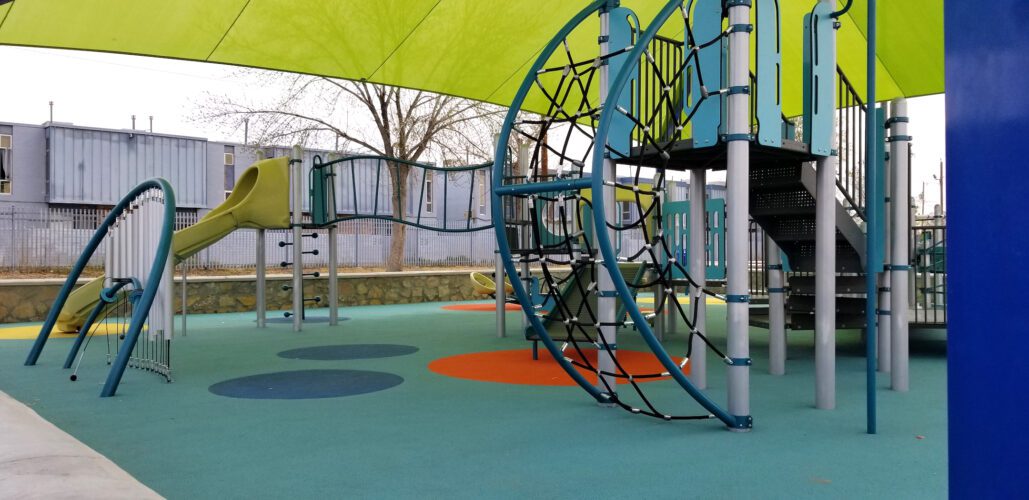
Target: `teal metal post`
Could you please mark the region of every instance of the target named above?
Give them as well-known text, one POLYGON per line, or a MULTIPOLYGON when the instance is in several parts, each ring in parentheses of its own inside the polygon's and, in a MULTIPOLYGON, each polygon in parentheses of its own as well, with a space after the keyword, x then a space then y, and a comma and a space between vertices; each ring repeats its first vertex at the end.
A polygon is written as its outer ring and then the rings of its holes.
POLYGON ((878 206, 880 184, 879 180, 881 164, 876 159, 877 140, 876 97, 876 0, 868 0, 867 33, 867 71, 866 154, 865 163, 867 172, 865 177, 867 230, 866 235, 866 399, 867 413, 866 417, 867 433, 873 434, 877 433, 876 396, 876 345, 877 333, 876 326, 878 301, 877 288, 877 275, 873 270, 879 259, 880 246, 877 236, 879 232, 879 212, 882 208, 878 206))

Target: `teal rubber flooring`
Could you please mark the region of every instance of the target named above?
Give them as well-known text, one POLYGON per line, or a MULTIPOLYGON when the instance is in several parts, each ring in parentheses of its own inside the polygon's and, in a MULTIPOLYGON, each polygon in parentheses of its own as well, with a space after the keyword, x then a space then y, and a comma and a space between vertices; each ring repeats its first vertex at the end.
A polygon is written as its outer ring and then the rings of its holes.
MULTIPOLYGON (((946 496, 946 360, 944 335, 913 334, 910 393, 890 392, 888 376, 879 375, 879 435, 865 435, 865 362, 858 332, 843 332, 838 336, 837 410, 814 410, 813 351, 811 332, 791 333, 787 376, 767 375, 767 332, 752 328, 751 402, 755 428, 749 433, 731 433, 717 420, 667 422, 599 406, 579 388, 511 385, 447 378, 425 368, 434 359, 456 354, 529 347, 518 332, 518 314, 508 313, 509 338, 496 338, 493 313, 445 311, 437 304, 348 307, 341 314, 350 318, 335 328, 318 322, 295 334, 287 323, 256 329, 252 314, 190 315, 188 336, 173 341, 174 384, 139 370, 128 370, 116 398, 97 397, 106 374, 104 337, 96 337, 88 349, 76 383, 60 367, 71 341, 52 339, 36 367, 22 366, 30 340, 0 340, 0 388, 109 458, 150 487, 169 498, 769 498, 941 498, 946 496), (398 375, 404 381, 382 391, 323 399, 245 399, 215 395, 208 388, 231 379, 274 372, 318 369, 367 370, 398 375), (416 347, 417 351, 387 358, 331 360, 279 357, 281 351, 336 344, 398 344, 416 347)), ((683 414, 704 413, 673 381, 643 384, 649 398, 665 412, 683 414)), ((716 402, 725 402, 725 367, 710 356, 708 393, 716 402)), ((724 305, 709 305, 711 335, 717 345, 724 345, 724 305)), ((672 355, 683 354, 686 335, 679 333, 664 342, 672 355)), ((642 343, 632 334, 621 334, 619 348, 643 350, 642 343)))

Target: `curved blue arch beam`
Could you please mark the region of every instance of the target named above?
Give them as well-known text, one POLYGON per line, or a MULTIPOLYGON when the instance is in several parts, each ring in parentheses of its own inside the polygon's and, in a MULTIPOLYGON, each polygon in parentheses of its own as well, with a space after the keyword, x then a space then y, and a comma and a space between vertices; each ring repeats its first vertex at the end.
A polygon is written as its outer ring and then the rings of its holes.
MULTIPOLYGON (((743 429, 749 428, 753 425, 750 416, 733 416, 718 405, 692 384, 666 352, 633 298, 630 290, 617 267, 617 256, 607 230, 607 220, 603 210, 594 210, 595 237, 606 267, 617 292, 642 337, 663 366, 689 395, 730 428, 743 429)), ((621 94, 636 71, 648 45, 669 17, 678 10, 681 0, 671 0, 664 6, 637 41, 627 58, 628 62, 611 81, 610 88, 619 90, 610 93, 605 100, 595 135, 595 144, 606 145, 617 110, 617 103, 621 94)), ((592 162, 592 187, 594 206, 603 206, 605 202, 603 170, 605 154, 594 154, 592 162)))
MULTIPOLYGON (((500 255, 503 261, 505 272, 510 276, 517 276, 509 241, 503 224, 496 223, 504 220, 502 198, 505 161, 507 147, 513 125, 538 72, 566 37, 588 17, 609 5, 609 0, 595 0, 568 21, 542 51, 529 70, 511 104, 502 129, 497 141, 493 168, 491 196, 492 214, 500 255)), ((551 355, 576 383, 599 402, 607 402, 605 395, 595 387, 568 361, 549 335, 532 306, 532 301, 521 280, 512 279, 511 283, 517 298, 534 329, 551 355)), ((510 191, 506 194, 516 194, 510 191)))
POLYGON ((60 313, 82 272, 117 218, 127 207, 135 197, 149 189, 156 188, 164 191, 166 198, 166 203, 170 203, 171 210, 165 212, 165 228, 162 232, 161 246, 159 252, 164 248, 165 236, 168 244, 165 250, 165 259, 170 251, 170 243, 174 225, 175 202, 173 190, 166 180, 158 178, 153 178, 142 182, 127 193, 115 206, 98 227, 70 271, 68 276, 58 294, 36 339, 25 361, 25 366, 35 365, 55 325, 60 313))

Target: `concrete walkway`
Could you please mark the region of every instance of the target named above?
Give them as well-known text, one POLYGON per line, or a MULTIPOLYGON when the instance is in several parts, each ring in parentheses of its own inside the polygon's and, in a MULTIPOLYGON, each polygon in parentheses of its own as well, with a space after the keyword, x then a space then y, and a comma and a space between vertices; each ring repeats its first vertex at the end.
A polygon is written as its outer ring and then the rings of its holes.
POLYGON ((28 407, 0 391, 0 497, 16 499, 98 498, 111 499, 143 499, 162 498, 158 494, 135 479, 109 460, 44 419, 28 407))

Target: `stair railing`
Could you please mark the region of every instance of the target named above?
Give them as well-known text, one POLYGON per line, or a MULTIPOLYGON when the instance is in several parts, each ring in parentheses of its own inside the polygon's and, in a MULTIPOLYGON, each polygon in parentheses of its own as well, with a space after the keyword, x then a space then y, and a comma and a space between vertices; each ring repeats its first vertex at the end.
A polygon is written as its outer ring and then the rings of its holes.
POLYGON ((851 83, 841 69, 837 66, 837 88, 836 141, 839 161, 837 169, 836 184, 845 208, 860 220, 865 221, 866 194, 864 186, 865 172, 865 131, 866 109, 864 103, 851 83))

